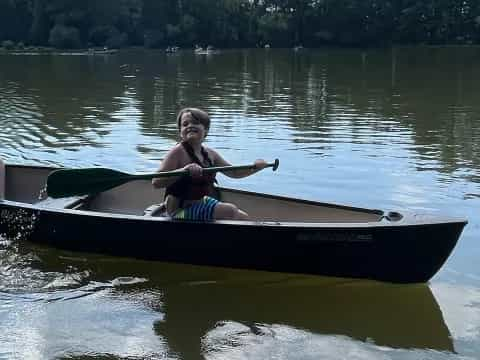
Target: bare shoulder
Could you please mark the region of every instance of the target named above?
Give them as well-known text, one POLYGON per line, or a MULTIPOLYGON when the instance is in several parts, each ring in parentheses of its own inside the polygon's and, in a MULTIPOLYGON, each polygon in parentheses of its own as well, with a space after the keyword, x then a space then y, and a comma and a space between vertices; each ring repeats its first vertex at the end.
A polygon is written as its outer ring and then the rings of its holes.
POLYGON ((185 156, 183 148, 180 144, 177 144, 171 148, 166 154, 161 163, 159 169, 161 171, 167 171, 174 170, 178 168, 183 166, 185 161, 185 156))
POLYGON ((168 152, 167 155, 171 154, 172 155, 177 155, 182 154, 184 153, 184 149, 180 142, 178 143, 172 147, 168 152))
POLYGON ((172 159, 179 158, 177 157, 181 156, 181 147, 177 144, 171 148, 165 155, 162 162, 169 161, 172 159))
POLYGON ((216 166, 225 166, 230 165, 217 151, 209 147, 205 146, 204 147, 204 148, 207 152, 215 167, 216 166))

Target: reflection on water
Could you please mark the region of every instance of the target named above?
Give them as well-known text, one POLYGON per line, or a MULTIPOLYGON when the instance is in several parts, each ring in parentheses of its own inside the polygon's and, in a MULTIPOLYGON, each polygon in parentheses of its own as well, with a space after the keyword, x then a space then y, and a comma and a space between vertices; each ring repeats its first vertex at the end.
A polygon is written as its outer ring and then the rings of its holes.
POLYGON ((367 281, 225 269, 141 261, 58 251, 46 247, 24 246, 2 249, 0 269, 0 353, 7 358, 37 359, 106 357, 114 359, 126 358, 217 359, 257 359, 274 358, 313 359, 321 357, 327 359, 475 359, 479 349, 480 309, 480 294, 478 289, 444 284, 393 285, 367 281), (24 273, 18 279, 13 273, 24 273))
MULTIPOLYGON (((157 324, 156 331, 167 338, 173 348, 193 349, 197 346, 197 339, 210 330, 221 326, 224 321, 242 323, 242 330, 253 335, 269 335, 259 328, 266 326, 287 326, 318 334, 335 334, 396 348, 429 348, 441 350, 453 351, 453 346, 448 331, 436 302, 427 286, 397 287, 363 282, 300 277, 263 275, 264 279, 259 279, 258 273, 245 273, 238 281, 238 273, 234 280, 214 280, 206 274, 196 275, 194 279, 201 278, 165 290, 166 316, 164 322, 157 324), (191 300, 193 296, 195 305, 191 300)), ((222 274, 234 278, 234 274, 222 274)), ((187 278, 193 275, 185 274, 187 278)))
POLYGON ((476 287, 464 285, 455 285, 444 283, 438 283, 431 286, 434 296, 440 301, 442 313, 443 313, 453 337, 458 345, 462 350, 462 354, 469 355, 476 359, 480 353, 480 344, 479 340, 480 334, 480 289, 476 287))
POLYGON ((205 350, 204 359, 262 359, 269 358, 292 359, 305 359, 309 360, 320 359, 341 360, 345 359, 362 360, 381 360, 414 359, 431 360, 456 359, 456 355, 450 353, 433 350, 420 350, 391 349, 370 343, 363 343, 340 336, 331 336, 314 334, 298 329, 275 325, 271 326, 265 325, 258 326, 257 334, 250 332, 240 323, 225 323, 210 332, 203 340, 205 350))
POLYGON ((26 248, 20 247, 16 249, 8 248, 0 251, 0 359, 36 359, 70 358, 87 355, 92 356, 109 355, 113 358, 160 358, 168 349, 166 344, 152 332, 152 323, 164 318, 161 312, 156 311, 161 304, 160 296, 153 291, 127 294, 122 295, 122 288, 132 288, 145 282, 145 278, 114 276, 108 281, 96 281, 94 275, 87 266, 80 269, 76 265, 79 260, 84 263, 83 259, 75 259, 71 262, 65 259, 60 259, 53 263, 44 260, 42 254, 26 248), (156 309, 150 306, 151 302, 156 302, 156 309))
POLYGON ((228 50, 208 57, 182 51, 173 56, 157 51, 127 51, 111 57, 0 56, 0 155, 10 163, 49 164, 77 167, 101 165, 128 171, 151 171, 177 139, 174 116, 182 106, 203 106, 212 116, 212 126, 206 142, 234 164, 250 163, 254 158, 281 159, 282 165, 277 173, 265 172, 239 181, 220 177, 221 185, 277 194, 384 209, 409 209, 466 217, 470 220, 452 256, 431 285, 397 286, 367 282, 156 264, 62 253, 0 241, 0 358, 29 358, 76 357, 218 359, 270 358, 385 359, 474 359, 480 351, 479 281, 480 187, 480 106, 476 97, 480 90, 480 50, 476 48, 400 48, 367 50, 328 49, 293 52, 289 50, 228 50))
MULTIPOLYGON (((367 152, 366 156, 383 157, 382 150, 412 152, 411 163, 420 170, 434 170, 451 173, 459 169, 477 170, 470 175, 478 179, 478 143, 480 131, 477 125, 480 108, 475 95, 480 67, 476 65, 479 55, 477 49, 400 48, 392 50, 374 50, 367 52, 344 50, 307 51, 297 55, 285 50, 269 51, 225 51, 211 58, 199 58, 187 53, 172 57, 160 52, 129 52, 103 59, 75 57, 0 57, 3 71, 0 78, 0 121, 9 134, 1 134, 6 147, 15 146, 20 154, 29 154, 28 148, 42 146, 51 152, 84 151, 85 147, 114 147, 126 139, 136 144, 142 153, 165 151, 157 148, 159 137, 175 141, 174 115, 181 106, 194 105, 205 107, 218 119, 212 137, 242 137, 252 135, 259 139, 289 140, 295 149, 304 151, 312 156, 333 156, 330 151, 343 144, 351 151, 367 152)), ((62 157, 42 158, 42 153, 32 153, 30 159, 64 164, 62 157)), ((18 160, 19 153, 11 152, 12 159, 18 160)), ((227 140, 223 145, 231 149, 227 140)))
MULTIPOLYGON (((177 139, 174 121, 176 112, 183 106, 199 106, 207 109, 214 119, 207 143, 218 149, 234 164, 260 157, 282 159, 282 179, 273 182, 262 175, 237 182, 242 186, 284 194, 377 207, 413 208, 431 211, 440 210, 449 200, 477 199, 480 166, 479 155, 480 132, 478 124, 480 106, 476 100, 478 72, 478 49, 418 48, 400 48, 391 50, 309 50, 301 54, 283 50, 257 50, 225 51, 210 57, 197 57, 186 51, 173 56, 153 51, 124 52, 112 57, 56 57, 0 56, 3 71, 0 75, 0 124, 4 130, 0 135, 2 156, 12 162, 44 163, 71 166, 103 165, 131 171, 151 171, 177 139), (360 198, 357 189, 365 189, 360 198)), ((454 215, 469 216, 464 211, 454 215)))
POLYGON ((66 297, 59 298, 60 294, 52 293, 40 295, 36 294, 22 295, 0 293, 1 302, 0 311, 0 326, 1 334, 0 357, 4 356, 9 359, 44 359, 63 358, 84 355, 94 355, 109 354, 113 356, 129 358, 159 357, 166 352, 167 345, 151 331, 151 324, 162 316, 151 310, 135 298, 120 298, 112 290, 98 290, 87 295, 80 289, 69 293, 66 297))
MULTIPOLYGON (((318 341, 352 342, 348 339, 367 343, 354 342, 355 347, 385 346, 389 348, 424 349, 453 352, 453 343, 439 307, 428 285, 400 286, 363 281, 212 268, 148 262, 66 253, 58 253, 46 248, 25 248, 18 257, 24 262, 23 271, 30 274, 42 274, 26 292, 7 279, 3 280, 1 309, 2 343, 20 345, 32 354, 42 350, 44 356, 67 349, 74 355, 91 352, 96 354, 109 353, 124 356, 155 353, 160 347, 162 353, 188 359, 223 351, 238 340, 238 345, 252 346, 246 339, 259 337, 260 342, 282 342, 282 336, 298 346, 297 339, 319 335, 318 341), (27 330, 32 335, 12 342, 17 333, 27 330), (88 344, 88 349, 81 349, 80 344, 88 344), (124 343, 129 338, 128 352, 124 343)), ((2 271, 9 265, 3 264, 2 271)))

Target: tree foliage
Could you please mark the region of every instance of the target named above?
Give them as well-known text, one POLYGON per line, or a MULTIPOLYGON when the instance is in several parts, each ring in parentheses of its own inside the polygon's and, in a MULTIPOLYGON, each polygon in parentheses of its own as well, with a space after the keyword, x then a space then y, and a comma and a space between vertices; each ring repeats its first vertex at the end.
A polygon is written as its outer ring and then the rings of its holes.
POLYGON ((374 46, 395 43, 426 43, 431 44, 480 43, 480 2, 476 0, 262 0, 84 0, 0 0, 0 41, 10 40, 31 45, 50 45, 68 47, 108 46, 115 47, 142 45, 149 47, 163 47, 171 45, 190 46, 197 44, 224 47, 252 47, 267 44, 280 47, 300 45, 314 47, 330 44, 344 46, 374 46))

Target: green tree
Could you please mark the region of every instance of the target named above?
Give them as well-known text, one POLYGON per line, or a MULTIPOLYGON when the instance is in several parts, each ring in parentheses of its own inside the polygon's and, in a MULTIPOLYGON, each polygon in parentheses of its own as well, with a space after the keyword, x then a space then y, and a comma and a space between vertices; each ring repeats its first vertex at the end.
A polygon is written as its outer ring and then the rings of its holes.
MULTIPOLYGON (((480 41, 480 2, 476 0, 244 0, 85 0, 0 0, 0 39, 40 45, 45 45, 52 39, 78 37, 81 46, 103 46, 144 45, 154 47, 178 44, 184 46, 192 46, 196 43, 228 47, 258 46, 266 42, 282 47, 303 44, 310 46, 321 46, 325 44, 367 46, 394 43, 474 43, 480 41), (75 35, 70 28, 76 28, 79 36, 75 35)), ((62 43, 77 45, 77 39, 62 43)))
POLYGON ((49 44, 57 48, 73 48, 73 49, 81 47, 80 34, 78 29, 74 27, 58 24, 53 27, 50 33, 49 40, 49 44))
POLYGON ((45 9, 46 3, 47 5, 47 0, 32 0, 31 3, 32 14, 32 18, 33 18, 29 34, 29 42, 35 45, 41 45, 46 43, 48 39, 49 33, 49 24, 45 9))

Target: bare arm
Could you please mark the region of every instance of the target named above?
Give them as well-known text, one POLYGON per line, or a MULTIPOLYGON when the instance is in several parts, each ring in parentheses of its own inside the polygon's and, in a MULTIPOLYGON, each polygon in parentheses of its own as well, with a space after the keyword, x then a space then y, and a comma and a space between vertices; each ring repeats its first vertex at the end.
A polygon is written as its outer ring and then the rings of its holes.
MULTIPOLYGON (((180 155, 178 147, 174 147, 167 153, 165 157, 162 161, 158 169, 158 172, 167 171, 171 171, 176 170, 181 167, 180 164, 180 155)), ((169 177, 153 178, 152 181, 152 185, 156 188, 162 188, 166 187, 175 182, 178 178, 178 176, 173 176, 169 177)))
MULTIPOLYGON (((250 176, 263 169, 268 165, 263 159, 258 159, 252 164, 256 168, 248 169, 240 169, 236 170, 224 171, 222 173, 227 176, 231 178, 242 178, 250 176)), ((231 166, 231 164, 227 161, 219 154, 215 150, 210 150, 213 155, 213 161, 215 166, 231 166)))

